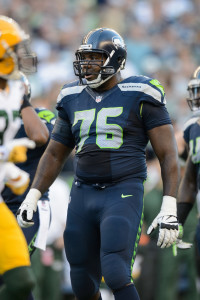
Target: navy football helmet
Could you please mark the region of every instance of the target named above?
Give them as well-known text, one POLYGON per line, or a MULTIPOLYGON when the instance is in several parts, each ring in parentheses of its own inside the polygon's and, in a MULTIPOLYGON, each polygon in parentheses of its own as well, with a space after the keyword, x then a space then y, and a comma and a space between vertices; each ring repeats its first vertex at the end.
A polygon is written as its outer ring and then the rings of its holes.
POLYGON ((126 46, 122 37, 115 31, 111 29, 107 28, 99 28, 91 31, 84 37, 82 43, 79 48, 75 53, 76 57, 76 61, 73 62, 75 76, 79 76, 80 83, 83 85, 88 85, 92 88, 97 88, 109 79, 114 75, 125 67, 126 58, 127 54, 126 46), (91 53, 98 53, 102 55, 100 60, 89 60, 85 59, 85 54, 91 53), (83 78, 88 74, 97 75, 96 79, 89 81, 83 78), (98 73, 91 73, 91 66, 99 66, 100 71, 99 69, 98 73))
POLYGON ((200 109, 200 65, 195 71, 190 81, 189 80, 187 91, 188 89, 189 96, 187 99, 188 104, 190 108, 192 111, 196 111, 200 109))

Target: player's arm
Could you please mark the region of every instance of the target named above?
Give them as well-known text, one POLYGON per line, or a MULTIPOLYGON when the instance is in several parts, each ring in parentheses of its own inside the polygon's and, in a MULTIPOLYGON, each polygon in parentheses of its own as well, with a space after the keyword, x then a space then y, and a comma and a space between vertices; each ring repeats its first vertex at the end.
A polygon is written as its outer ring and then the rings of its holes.
POLYGON ((162 248, 171 246, 178 236, 177 206, 176 199, 178 187, 179 179, 178 153, 172 125, 167 124, 165 125, 156 127, 148 131, 148 134, 153 148, 158 158, 160 165, 161 169, 161 173, 163 184, 163 200, 160 212, 153 221, 149 228, 147 232, 149 235, 159 224, 159 234, 158 241, 157 245, 162 248))
POLYGON ((195 165, 192 161, 191 156, 188 156, 188 158, 186 164, 185 172, 181 181, 181 182, 178 193, 178 197, 177 212, 179 223, 183 226, 185 222, 189 213, 192 208, 194 203, 195 203, 197 192, 197 187, 196 172, 195 165))
POLYGON ((160 163, 162 179, 163 183, 163 195, 167 195, 169 196, 176 197, 177 195, 179 180, 179 170, 178 155, 177 146, 172 125, 171 124, 167 124, 162 126, 156 127, 148 131, 149 138, 156 155, 160 163))
POLYGON ((21 80, 24 86, 24 96, 22 100, 20 111, 24 124, 24 128, 28 138, 32 140, 36 143, 36 146, 41 146, 47 143, 47 142, 49 138, 49 132, 46 126, 39 117, 32 106, 30 102, 31 100, 31 86, 28 79, 25 74, 24 75, 21 71, 21 76, 20 80, 21 80))
POLYGON ((57 177, 59 174, 63 166, 66 159, 69 155, 71 153, 72 149, 58 142, 51 139, 48 145, 46 150, 43 155, 39 163, 34 180, 33 181, 31 188, 38 189, 41 193, 42 194, 47 190, 57 177))
POLYGON ((29 139, 33 140, 36 144, 36 146, 41 146, 47 143, 49 138, 49 132, 47 126, 42 121, 39 117, 35 111, 35 109, 30 105, 31 106, 27 106, 21 109, 21 114, 24 124, 24 128, 27 135, 29 139))
POLYGON ((29 174, 26 172, 20 169, 12 163, 8 162, 4 164, 4 171, 5 175, 4 182, 5 180, 5 185, 9 187, 14 194, 18 195, 22 195, 26 190, 28 186, 30 181, 29 174))

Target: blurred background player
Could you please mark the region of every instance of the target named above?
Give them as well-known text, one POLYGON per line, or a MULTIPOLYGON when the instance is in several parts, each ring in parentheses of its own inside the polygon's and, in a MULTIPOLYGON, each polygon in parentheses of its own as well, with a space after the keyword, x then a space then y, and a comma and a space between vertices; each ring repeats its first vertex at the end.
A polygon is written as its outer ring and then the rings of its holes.
MULTIPOLYGON (((34 148, 35 143, 27 139, 12 141, 20 126, 20 122, 19 111, 23 101, 26 97, 24 83, 19 80, 21 76, 20 71, 35 71, 36 65, 36 57, 31 51, 29 47, 29 37, 19 26, 15 21, 4 16, 0 16, 0 154, 0 193, 2 190, 5 182, 15 193, 20 194, 24 192, 28 185, 29 181, 29 177, 27 173, 21 170, 12 163, 26 161, 26 153, 27 147, 34 148)), ((7 300, 15 299, 18 300, 26 300, 34 284, 34 280, 32 272, 30 268, 30 261, 26 242, 24 236, 13 215, 5 204, 1 195, 0 196, 0 274, 3 275, 4 284, 0 289, 0 299, 7 300)))
POLYGON ((183 226, 195 202, 197 202, 198 218, 198 224, 196 230, 196 243, 197 247, 196 252, 197 263, 198 277, 200 277, 200 223, 199 219, 200 211, 200 65, 195 71, 191 79, 188 84, 188 96, 187 101, 190 108, 193 113, 192 117, 186 122, 184 130, 184 138, 187 145, 188 151, 188 157, 187 159, 185 173, 181 182, 178 195, 178 201, 177 210, 179 222, 183 226))
MULTIPOLYGON (((27 153, 27 159, 25 162, 17 164, 18 167, 28 173, 30 177, 30 185, 32 181, 39 161, 48 143, 55 119, 55 115, 47 109, 43 108, 33 108, 30 102, 30 91, 28 93, 29 99, 26 99, 26 102, 22 104, 20 112, 21 112, 21 126, 15 137, 15 140, 27 137, 34 141, 37 146, 33 149, 29 149, 27 153)), ((48 196, 48 191, 46 191, 38 204, 38 212, 35 216, 34 225, 33 227, 27 229, 23 229, 29 248, 30 255, 35 250, 34 244, 38 245, 38 247, 44 250, 45 248, 46 238, 50 220, 50 214, 48 196), (41 223, 42 239, 40 235, 36 237, 36 233, 39 233, 41 231, 38 231, 40 222, 41 223), (42 218, 42 214, 45 214, 42 218)), ((2 193, 3 198, 5 202, 14 214, 15 216, 21 203, 26 195, 27 191, 22 195, 16 195, 8 188, 6 186, 2 193)), ((27 86, 29 87, 28 82, 25 76, 23 74, 23 80, 27 82, 27 86)))
MULTIPOLYGON (((178 197, 178 216, 180 224, 183 226, 188 215, 196 200, 199 208, 198 197, 200 186, 200 176, 199 178, 200 170, 200 66, 195 71, 191 79, 188 84, 188 97, 187 101, 190 108, 193 113, 192 117, 186 122, 184 129, 184 138, 187 145, 188 155, 185 172, 182 180, 180 185, 178 197)), ((200 240, 199 242, 199 251, 200 249, 200 240)))
MULTIPOLYGON (((16 164, 20 169, 28 173, 30 178, 29 186, 31 184, 39 161, 48 143, 55 119, 55 115, 50 111, 44 108, 33 108, 30 102, 31 92, 29 83, 25 75, 21 73, 21 79, 24 83, 26 87, 26 98, 22 104, 20 111, 21 115, 21 126, 15 137, 16 141, 23 138, 28 137, 35 142, 36 146, 34 149, 29 149, 27 153, 27 159, 25 162, 16 164)), ((48 230, 50 222, 50 210, 48 194, 48 189, 43 195, 38 203, 38 210, 34 217, 34 226, 28 228, 24 228, 23 231, 28 244, 29 254, 32 255, 35 249, 38 248, 44 250, 46 249, 46 243, 48 230)), ((17 195, 9 188, 6 186, 2 192, 2 196, 5 202, 14 215, 16 215, 18 209, 27 193, 27 189, 22 195, 17 195)), ((31 295, 28 299, 32 299, 31 295)))

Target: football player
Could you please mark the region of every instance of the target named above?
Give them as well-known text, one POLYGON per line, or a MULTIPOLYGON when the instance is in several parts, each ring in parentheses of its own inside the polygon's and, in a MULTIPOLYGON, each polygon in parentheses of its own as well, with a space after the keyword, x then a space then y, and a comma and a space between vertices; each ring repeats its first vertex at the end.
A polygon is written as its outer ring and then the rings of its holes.
POLYGON ((179 176, 178 157, 174 133, 170 118, 165 106, 166 101, 163 87, 158 80, 142 76, 134 76, 123 79, 120 71, 124 69, 127 55, 126 46, 122 37, 114 30, 107 28, 98 28, 88 33, 84 38, 79 48, 76 52, 76 59, 73 64, 75 73, 80 79, 64 86, 59 95, 57 105, 58 115, 49 144, 40 162, 31 188, 20 208, 18 219, 20 224, 25 227, 32 225, 32 217, 37 207, 37 201, 58 175, 63 165, 73 148, 76 148, 75 161, 75 176, 71 191, 67 219, 66 229, 64 235, 66 254, 70 265, 72 287, 77 299, 82 300, 97 300, 102 299, 99 290, 102 275, 113 293, 116 300, 135 300, 139 298, 131 277, 131 272, 134 262, 138 243, 140 238, 143 215, 143 200, 144 188, 143 184, 146 178, 146 162, 145 151, 149 139, 161 164, 163 184, 163 200, 160 212, 153 222, 148 230, 149 234, 159 225, 158 247, 168 247, 176 240, 178 233, 176 198, 179 176))
MULTIPOLYGON (((200 212, 200 65, 195 71, 193 75, 188 84, 188 95, 187 102, 193 114, 189 120, 185 123, 184 130, 184 138, 188 148, 188 156, 186 164, 185 172, 181 182, 178 194, 178 203, 177 207, 178 219, 181 225, 183 226, 187 218, 187 217, 195 202, 197 199, 197 206, 199 214, 200 212)), ((200 221, 197 227, 197 245, 200 252, 200 221)))
POLYGON ((20 27, 15 21, 5 16, 0 16, 0 154, 0 238, 0 274, 3 275, 4 284, 0 290, 0 299, 9 300, 7 299, 25 300, 30 292, 34 285, 34 279, 30 267, 30 260, 26 241, 22 232, 16 221, 16 219, 3 201, 1 193, 5 182, 13 192, 20 194, 24 192, 28 185, 29 181, 29 175, 25 172, 13 164, 13 162, 21 162, 26 160, 26 153, 27 147, 34 148, 35 143, 27 138, 16 141, 12 141, 20 126, 20 118, 19 113, 20 107, 26 106, 27 102, 24 83, 20 80, 21 76, 21 71, 35 71, 36 61, 35 55, 30 51, 29 42, 29 37, 20 27))
MULTIPOLYGON (((30 105, 26 109, 22 109, 21 112, 22 117, 21 122, 21 126, 15 137, 15 140, 21 139, 27 137, 31 138, 36 143, 36 147, 33 149, 29 149, 27 153, 27 160, 24 162, 16 164, 19 168, 29 174, 30 178, 29 186, 31 185, 38 163, 48 143, 49 139, 55 120, 55 116, 50 110, 43 108, 34 108, 30 105), (46 124, 46 128, 42 128, 45 126, 46 124)), ((50 217, 50 209, 49 204, 48 189, 43 195, 38 203, 38 208, 37 212, 34 216, 34 226, 27 228, 22 228, 27 241, 30 255, 32 255, 36 247, 45 250, 46 244, 47 232, 49 227, 50 217), (43 219, 42 223, 39 219, 43 219), (42 217, 44 214, 44 218, 42 217)), ((18 209, 28 191, 27 189, 23 194, 17 195, 8 187, 6 186, 2 192, 2 196, 6 204, 10 208, 14 215, 16 215, 18 209)))
MULTIPOLYGON (((55 116, 52 112, 47 109, 43 108, 33 108, 31 105, 21 109, 21 126, 15 137, 15 141, 22 140, 28 136, 35 141, 36 145, 35 149, 29 149, 27 153, 27 157, 26 161, 16 164, 20 169, 29 174, 30 181, 29 185, 31 184, 38 164, 38 162, 47 146, 51 132, 53 128, 53 124, 55 120, 55 116)), ((48 190, 47 189, 38 202, 38 207, 37 212, 34 216, 34 226, 27 228, 22 228, 25 237, 28 244, 28 248, 30 256, 34 253, 35 249, 38 248, 44 250, 46 249, 46 245, 47 235, 50 223, 50 210, 48 190)), ((28 191, 27 189, 23 194, 18 195, 11 190, 7 185, 2 192, 2 196, 9 209, 16 215, 18 209, 28 191)), ((33 295, 29 295, 29 300, 33 299, 33 295)))

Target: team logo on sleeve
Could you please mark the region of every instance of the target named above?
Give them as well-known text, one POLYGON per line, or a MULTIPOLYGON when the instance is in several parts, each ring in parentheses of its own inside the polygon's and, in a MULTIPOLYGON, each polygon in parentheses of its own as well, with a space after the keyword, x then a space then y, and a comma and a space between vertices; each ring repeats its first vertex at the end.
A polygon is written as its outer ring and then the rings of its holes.
POLYGON ((102 96, 96 96, 95 102, 96 101, 97 103, 101 102, 102 98, 102 96))

